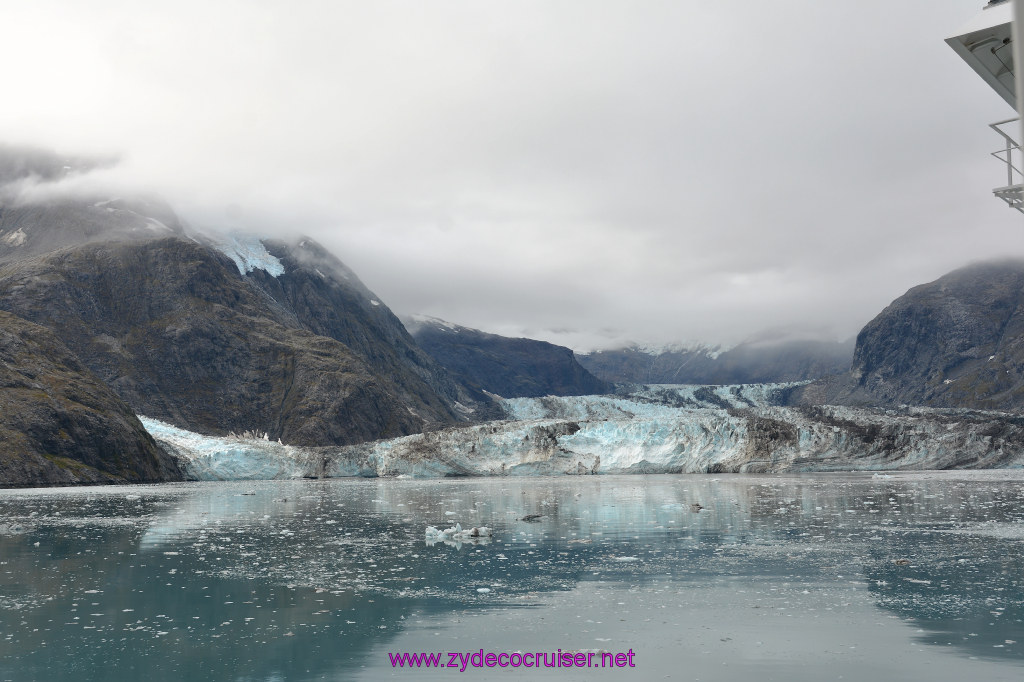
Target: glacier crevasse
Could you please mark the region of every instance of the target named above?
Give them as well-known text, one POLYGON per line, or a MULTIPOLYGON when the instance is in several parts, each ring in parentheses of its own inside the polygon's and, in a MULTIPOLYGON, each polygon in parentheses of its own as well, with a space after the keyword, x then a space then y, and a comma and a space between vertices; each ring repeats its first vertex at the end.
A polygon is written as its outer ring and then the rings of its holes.
POLYGON ((400 476, 415 477, 573 475, 637 473, 749 473, 839 471, 883 471, 1024 466, 1024 418, 997 412, 921 408, 881 409, 828 406, 795 408, 773 405, 784 385, 753 385, 736 387, 644 386, 625 396, 519 398, 502 401, 509 419, 342 447, 297 447, 263 440, 199 435, 143 416, 143 424, 163 447, 180 459, 191 477, 201 480, 259 480, 297 478, 400 476))

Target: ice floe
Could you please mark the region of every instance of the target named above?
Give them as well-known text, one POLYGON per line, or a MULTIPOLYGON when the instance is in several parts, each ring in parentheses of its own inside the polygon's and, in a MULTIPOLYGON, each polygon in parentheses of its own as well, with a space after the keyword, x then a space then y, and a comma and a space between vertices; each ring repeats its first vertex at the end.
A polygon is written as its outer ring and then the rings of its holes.
POLYGON ((466 541, 491 537, 493 534, 492 530, 486 526, 472 527, 464 530, 459 522, 455 526, 440 530, 433 526, 428 526, 425 531, 425 536, 428 541, 439 541, 443 540, 466 541))

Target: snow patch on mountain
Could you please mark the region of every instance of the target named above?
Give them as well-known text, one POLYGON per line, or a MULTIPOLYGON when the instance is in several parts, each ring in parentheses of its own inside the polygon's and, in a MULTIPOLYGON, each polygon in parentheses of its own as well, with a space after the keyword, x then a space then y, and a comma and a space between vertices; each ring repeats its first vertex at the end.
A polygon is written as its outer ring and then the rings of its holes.
POLYGON ((27 235, 22 228, 20 228, 0 237, 0 241, 10 246, 15 247, 24 245, 27 239, 27 235))
POLYGON ((419 314, 413 314, 411 315, 403 316, 401 320, 409 333, 414 335, 421 327, 433 327, 443 331, 455 332, 465 328, 445 320, 427 315, 419 314))
POLYGON ((279 259, 269 253, 260 239, 254 236, 237 233, 208 235, 211 244, 218 250, 233 260, 239 271, 243 276, 249 272, 259 269, 265 271, 272 276, 277 277, 285 273, 285 268, 279 259))
POLYGON ((606 352, 634 352, 655 357, 668 354, 688 354, 703 355, 711 359, 716 359, 722 354, 736 347, 732 345, 719 345, 685 341, 665 344, 635 344, 613 348, 601 349, 588 352, 577 352, 578 355, 594 355, 606 352))

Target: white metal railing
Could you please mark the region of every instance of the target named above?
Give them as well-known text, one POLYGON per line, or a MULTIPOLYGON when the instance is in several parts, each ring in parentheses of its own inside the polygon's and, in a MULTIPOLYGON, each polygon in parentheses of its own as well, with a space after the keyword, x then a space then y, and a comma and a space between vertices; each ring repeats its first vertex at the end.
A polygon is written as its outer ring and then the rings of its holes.
POLYGON ((1006 185, 992 190, 995 195, 1006 202, 1011 207, 1024 213, 1024 173, 1015 163, 1019 163, 1024 158, 1020 143, 1004 128, 1009 127, 1015 131, 1019 131, 1019 118, 1014 118, 990 124, 991 128, 997 132, 1003 139, 1004 147, 990 154, 1003 162, 1006 167, 1006 185))

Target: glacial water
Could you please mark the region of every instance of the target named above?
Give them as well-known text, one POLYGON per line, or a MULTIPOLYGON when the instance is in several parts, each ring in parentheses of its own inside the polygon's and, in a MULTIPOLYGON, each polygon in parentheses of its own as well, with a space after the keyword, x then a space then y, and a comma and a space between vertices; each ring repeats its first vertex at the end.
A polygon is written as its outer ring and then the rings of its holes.
POLYGON ((523 679, 535 676, 563 679, 786 680, 1020 680, 1024 672, 1024 475, 1020 471, 776 476, 629 476, 415 480, 379 479, 198 483, 149 486, 0 491, 0 680, 234 680, 523 679), (452 653, 574 653, 633 652, 634 668, 525 668, 473 666, 440 670, 393 668, 388 653, 452 653), (493 527, 493 538, 463 543, 427 543, 423 530, 456 524, 493 527))

